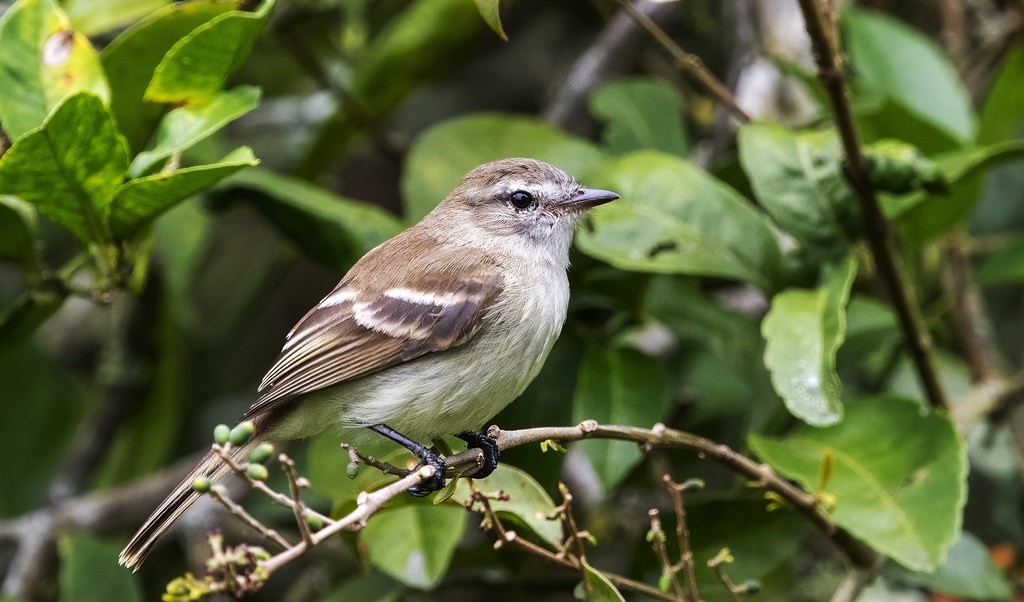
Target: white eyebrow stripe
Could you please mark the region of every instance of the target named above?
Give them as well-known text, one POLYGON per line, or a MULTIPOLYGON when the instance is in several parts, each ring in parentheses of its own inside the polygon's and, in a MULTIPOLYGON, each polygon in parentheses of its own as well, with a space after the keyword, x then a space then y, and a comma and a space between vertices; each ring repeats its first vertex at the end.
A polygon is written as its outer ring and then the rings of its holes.
POLYGON ((383 296, 393 299, 407 302, 419 305, 438 306, 452 306, 466 301, 466 295, 461 292, 433 293, 418 291, 406 288, 393 288, 384 292, 383 296))

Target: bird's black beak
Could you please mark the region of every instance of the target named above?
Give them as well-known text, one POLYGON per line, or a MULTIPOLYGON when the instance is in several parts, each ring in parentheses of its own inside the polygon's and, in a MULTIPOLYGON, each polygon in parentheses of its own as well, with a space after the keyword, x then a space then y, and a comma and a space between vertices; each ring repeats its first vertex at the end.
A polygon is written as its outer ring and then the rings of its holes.
POLYGON ((565 201, 562 205, 564 209, 572 211, 582 211, 620 198, 618 194, 607 190, 582 188, 576 195, 565 201))

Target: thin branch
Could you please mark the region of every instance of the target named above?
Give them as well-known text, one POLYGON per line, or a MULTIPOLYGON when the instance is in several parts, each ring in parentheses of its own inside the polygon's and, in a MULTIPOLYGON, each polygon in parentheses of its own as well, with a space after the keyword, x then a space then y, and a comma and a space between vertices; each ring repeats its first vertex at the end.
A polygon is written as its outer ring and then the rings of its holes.
POLYGON ((659 512, 656 508, 648 511, 651 527, 649 532, 653 550, 659 562, 662 572, 662 579, 668 581, 678 599, 695 602, 699 599, 695 596, 687 598, 680 584, 667 552, 665 541, 665 533, 661 525, 659 512))
POLYGON ((866 587, 869 584, 875 579, 881 567, 882 563, 878 563, 876 567, 854 570, 848 572, 831 598, 831 602, 855 602, 866 587))
POLYGON ((290 493, 293 501, 292 508, 295 519, 303 541, 307 545, 312 545, 312 534, 305 515, 307 509, 301 499, 301 490, 304 486, 308 486, 308 482, 305 478, 301 478, 296 474, 294 461, 284 453, 279 455, 278 459, 283 468, 288 480, 290 493))
POLYGON ((645 14, 637 9, 630 0, 617 0, 620 6, 658 42, 671 56, 676 67, 690 76, 698 82, 719 102, 733 113, 736 118, 745 123, 750 121, 750 117, 740 108, 732 92, 709 71, 699 57, 685 51, 658 25, 645 14))
POLYGON ((716 574, 723 585, 730 594, 735 602, 743 602, 745 598, 744 594, 746 590, 743 586, 736 585, 726 572, 723 565, 728 564, 732 562, 732 557, 728 549, 722 549, 716 556, 706 563, 716 574))
POLYGON ((799 0, 818 67, 818 77, 828 93, 845 153, 845 174, 855 192, 866 222, 868 240, 875 262, 892 298, 904 338, 929 403, 932 407, 948 409, 948 402, 930 356, 931 341, 913 291, 903 273, 890 225, 882 213, 868 175, 858 139, 850 106, 846 93, 836 40, 827 33, 828 29, 817 0, 799 0))
POLYGON ((232 514, 237 517, 250 527, 259 532, 261 536, 274 542, 286 550, 293 546, 275 530, 268 527, 249 513, 239 504, 228 497, 226 491, 222 491, 220 486, 215 486, 207 493, 232 514))
POLYGON ((684 571, 690 599, 696 602, 700 600, 696 579, 694 557, 692 551, 683 496, 684 491, 689 488, 690 483, 676 484, 667 473, 663 480, 673 500, 674 511, 677 517, 676 532, 680 556, 680 562, 684 571))

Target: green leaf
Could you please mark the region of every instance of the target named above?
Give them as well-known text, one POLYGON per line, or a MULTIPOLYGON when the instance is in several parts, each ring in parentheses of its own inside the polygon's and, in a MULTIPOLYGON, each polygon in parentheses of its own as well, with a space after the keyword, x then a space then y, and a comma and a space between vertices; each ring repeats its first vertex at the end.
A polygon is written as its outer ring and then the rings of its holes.
POLYGON ((185 150, 219 130, 232 121, 254 109, 259 104, 260 90, 252 86, 240 86, 232 90, 218 93, 213 96, 209 103, 198 107, 182 107, 172 110, 164 116, 157 131, 155 147, 150 150, 140 153, 131 163, 129 172, 134 178, 150 170, 159 162, 174 154, 185 150))
POLYGON ((66 227, 83 242, 101 242, 110 238, 102 218, 127 169, 127 148, 116 130, 113 117, 97 96, 83 92, 70 97, 37 129, 20 138, 0 160, 0 190, 17 196, 34 205, 40 212, 66 227))
POLYGON ((485 162, 507 157, 528 157, 548 162, 575 176, 580 176, 589 168, 600 162, 602 156, 599 150, 590 143, 570 136, 536 118, 500 114, 486 113, 456 118, 432 127, 417 138, 409 152, 401 182, 407 217, 411 220, 418 220, 442 201, 470 170, 485 162))
POLYGON ((122 602, 143 602, 142 589, 137 576, 121 567, 115 561, 121 545, 101 541, 86 535, 63 536, 58 543, 60 562, 59 582, 62 602, 109 602, 115 600, 122 602))
POLYGON ((37 222, 36 212, 32 206, 15 197, 0 195, 0 260, 11 260, 25 264, 33 257, 37 222))
POLYGON ((582 560, 583 579, 582 583, 583 595, 583 599, 587 602, 626 602, 622 595, 605 575, 590 565, 586 560, 582 560))
POLYGON ((836 354, 844 339, 846 327, 846 305, 856 272, 856 262, 851 256, 838 264, 826 266, 822 285, 814 290, 788 289, 774 296, 771 309, 762 322, 762 332, 767 342, 763 359, 771 373, 773 385, 791 413, 809 424, 823 426, 834 424, 842 418, 841 384, 836 371, 836 354))
POLYGON ((988 168, 1024 157, 1024 141, 1014 140, 979 148, 972 148, 942 155, 935 159, 936 166, 950 184, 949 194, 914 194, 893 198, 882 194, 881 201, 883 210, 889 218, 895 217, 901 233, 916 242, 926 241, 946 231, 967 217, 978 201, 983 183, 983 176, 988 168))
POLYGON ((503 40, 507 42, 509 38, 503 28, 500 17, 499 6, 500 0, 474 0, 481 16, 491 29, 503 40))
POLYGON ((604 85, 590 97, 590 112, 606 123, 602 138, 607 149, 614 155, 622 155, 639 150, 656 150, 684 157, 688 146, 682 118, 683 101, 679 92, 665 80, 649 77, 632 77, 619 79, 604 85))
POLYGON ((10 307, 0 308, 0 350, 18 345, 27 339, 48 319, 61 307, 67 296, 66 291, 48 289, 33 289, 24 291, 10 307))
POLYGON ((856 202, 841 170, 842 159, 840 142, 834 130, 812 131, 795 133, 778 124, 753 123, 741 127, 738 138, 740 160, 758 199, 775 222, 815 256, 836 259, 845 253, 850 243, 844 224, 852 221, 856 208, 856 202))
MULTIPOLYGON (((551 520, 546 517, 554 513, 555 505, 552 499, 536 480, 526 472, 504 463, 485 479, 474 481, 475 487, 485 494, 495 494, 501 491, 509 497, 507 501, 492 499, 490 505, 502 520, 512 520, 526 526, 553 547, 560 546, 562 539, 562 528, 559 520, 551 520)), ((466 479, 460 479, 457 490, 453 496, 454 500, 464 505, 471 501, 472 493, 466 479)))
POLYGON ((847 405, 845 419, 837 425, 825 428, 801 427, 784 439, 770 439, 752 434, 748 443, 761 458, 789 478, 795 479, 810 492, 819 494, 821 465, 826 455, 832 458, 833 472, 826 488, 836 499, 832 520, 872 547, 913 570, 932 571, 944 563, 947 553, 959 536, 962 510, 966 497, 966 446, 948 418, 937 413, 925 411, 913 400, 885 396, 864 399, 847 405))
POLYGON ((401 602, 405 593, 405 587, 378 571, 373 571, 368 574, 362 575, 347 579, 341 586, 334 590, 320 602, 349 602, 356 601, 379 602, 401 602))
POLYGON ((409 587, 429 589, 437 585, 448 569, 455 547, 461 539, 465 527, 467 514, 464 508, 452 505, 410 504, 383 510, 370 519, 360 534, 360 542, 366 549, 372 563, 386 573, 409 587))
MULTIPOLYGON (((663 419, 670 402, 666 371, 659 361, 632 349, 610 349, 592 345, 586 352, 582 361, 573 400, 573 422, 579 422, 590 418, 600 423, 648 427, 663 419)), ((613 488, 643 456, 635 445, 609 440, 592 440, 576 443, 589 459, 602 484, 608 489, 613 488)))
POLYGON ((640 152, 612 161, 603 167, 599 183, 621 195, 621 199, 591 213, 593 228, 583 230, 577 238, 578 249, 621 269, 636 271, 718 276, 745 281, 770 291, 777 283, 781 260, 780 250, 767 221, 743 198, 730 188, 682 159, 656 152, 640 152))
POLYGON ((63 6, 74 28, 86 35, 94 35, 106 32, 132 23, 172 2, 174 0, 64 0, 63 6))
POLYGON ((217 163, 190 167, 131 180, 119 187, 106 215, 111 230, 118 238, 128 238, 140 228, 171 207, 197 193, 205 190, 244 167, 257 165, 258 161, 248 147, 241 147, 217 163))
POLYGON ((1019 85, 1024 79, 1024 48, 1017 46, 1007 53, 986 95, 979 119, 978 144, 989 144, 1017 137, 1024 122, 1024 86, 1019 85))
POLYGON ((969 96, 952 66, 937 46, 922 34, 892 18, 874 12, 852 9, 844 13, 847 40, 851 61, 859 81, 885 94, 949 133, 962 142, 968 142, 974 138, 975 122, 969 96))
POLYGON ((975 282, 981 285, 986 286, 1011 283, 1024 281, 1024 238, 1018 238, 1011 246, 993 253, 985 258, 973 275, 975 282))
POLYGON ((15 140, 42 123, 48 114, 66 98, 76 92, 89 91, 106 100, 111 95, 97 54, 85 36, 72 30, 67 18, 53 0, 20 0, 12 5, 0 18, 0 91, 0 123, 11 140, 15 140))
POLYGON ((942 128, 908 108, 899 101, 875 94, 864 99, 856 99, 853 108, 856 118, 856 126, 861 135, 861 144, 869 144, 885 139, 897 139, 914 146, 927 156, 953 151, 962 147, 964 143, 942 128))
POLYGON ((231 184, 237 187, 259 192, 266 197, 248 198, 259 211, 265 215, 272 225, 311 258, 333 268, 342 269, 347 267, 356 259, 383 241, 400 232, 404 227, 397 218, 379 207, 341 197, 307 182, 279 175, 264 169, 246 170, 231 180, 231 184))
POLYGON ((231 11, 217 16, 201 25, 174 44, 159 63, 143 97, 150 102, 190 106, 200 106, 211 102, 215 94, 221 90, 229 77, 244 62, 263 27, 276 0, 264 0, 255 11, 231 11))
POLYGON ((1010 600, 1013 595, 1012 588, 1002 570, 994 565, 985 546, 975 537, 967 532, 963 532, 960 539, 949 551, 946 562, 933 573, 914 572, 893 564, 887 565, 885 572, 892 579, 912 586, 955 597, 973 600, 1010 600))
POLYGON ((102 53, 103 66, 111 82, 111 108, 117 120, 120 131, 127 139, 133 152, 141 150, 151 135, 165 109, 163 105, 144 101, 144 94, 155 70, 169 50, 184 37, 200 26, 236 7, 236 2, 198 1, 175 3, 160 10, 120 34, 102 53))

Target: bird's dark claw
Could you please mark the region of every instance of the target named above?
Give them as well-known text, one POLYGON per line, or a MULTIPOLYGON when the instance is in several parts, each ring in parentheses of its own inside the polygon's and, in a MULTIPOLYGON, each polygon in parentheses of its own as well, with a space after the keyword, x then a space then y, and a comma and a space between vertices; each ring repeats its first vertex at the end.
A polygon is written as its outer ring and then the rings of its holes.
POLYGON ((444 488, 445 484, 445 475, 447 467, 445 460, 435 454, 429 452, 421 456, 422 460, 416 469, 428 465, 434 468, 434 472, 432 476, 409 489, 410 494, 417 497, 423 497, 428 495, 433 492, 444 488))
POLYGON ((467 431, 456 435, 456 436, 467 443, 468 448, 479 448, 483 453, 483 464, 480 469, 469 477, 479 479, 489 476, 498 466, 500 455, 500 451, 496 439, 487 435, 477 432, 471 431, 467 431))

